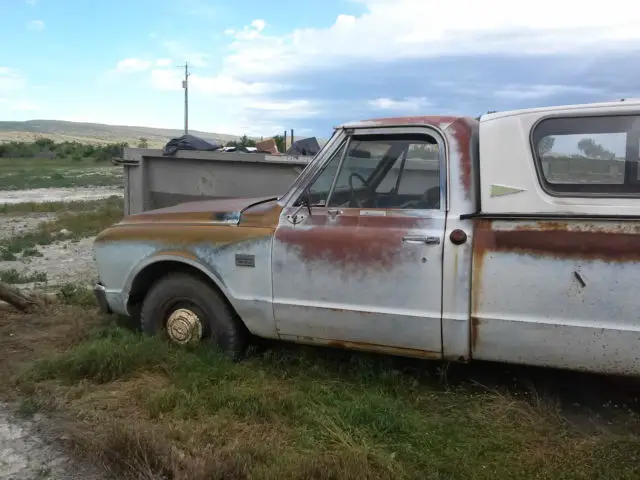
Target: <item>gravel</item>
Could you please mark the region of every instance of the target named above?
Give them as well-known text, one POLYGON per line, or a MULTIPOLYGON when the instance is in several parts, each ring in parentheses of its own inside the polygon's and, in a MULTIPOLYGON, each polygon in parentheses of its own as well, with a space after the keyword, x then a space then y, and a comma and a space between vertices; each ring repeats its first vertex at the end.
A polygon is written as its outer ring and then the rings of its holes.
POLYGON ((95 237, 90 237, 75 241, 68 240, 36 247, 43 257, 34 257, 20 258, 15 261, 0 261, 0 271, 14 269, 23 274, 39 272, 46 272, 47 276, 46 285, 54 287, 67 283, 82 284, 92 286, 97 278, 97 270, 93 256, 93 241, 95 237))
POLYGON ((120 196, 124 195, 122 188, 114 187, 72 187, 68 188, 42 188, 25 190, 5 191, 0 191, 0 204, 12 204, 30 202, 36 202, 41 203, 45 202, 70 201, 78 201, 97 200, 107 198, 115 195, 120 196))
POLYGON ((0 215, 0 240, 10 238, 27 232, 35 229, 42 222, 53 220, 56 216, 55 213, 27 213, 23 214, 0 215))

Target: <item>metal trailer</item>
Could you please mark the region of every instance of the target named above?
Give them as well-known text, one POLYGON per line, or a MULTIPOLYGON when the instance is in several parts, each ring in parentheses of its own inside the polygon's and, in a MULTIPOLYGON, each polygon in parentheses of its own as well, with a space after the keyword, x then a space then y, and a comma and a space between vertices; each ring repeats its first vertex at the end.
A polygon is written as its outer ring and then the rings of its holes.
POLYGON ((291 156, 254 153, 207 151, 178 151, 174 156, 163 156, 160 149, 125 148, 123 158, 113 160, 124 167, 124 205, 125 215, 171 206, 183 202, 207 199, 237 197, 278 196, 284 194, 313 157, 307 156, 291 156))

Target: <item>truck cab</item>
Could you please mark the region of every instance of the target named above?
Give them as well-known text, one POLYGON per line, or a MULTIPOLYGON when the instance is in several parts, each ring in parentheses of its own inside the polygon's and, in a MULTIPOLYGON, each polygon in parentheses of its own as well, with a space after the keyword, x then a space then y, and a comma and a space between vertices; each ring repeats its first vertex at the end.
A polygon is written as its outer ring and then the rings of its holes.
POLYGON ((251 336, 449 361, 489 360, 610 373, 640 374, 640 319, 633 302, 640 253, 640 187, 639 176, 640 102, 612 102, 488 114, 482 117, 425 116, 378 119, 342 125, 285 194, 276 198, 205 200, 131 215, 98 235, 94 245, 101 279, 95 290, 102 309, 139 317, 143 330, 152 335, 164 330, 174 342, 208 341, 238 356, 251 336))

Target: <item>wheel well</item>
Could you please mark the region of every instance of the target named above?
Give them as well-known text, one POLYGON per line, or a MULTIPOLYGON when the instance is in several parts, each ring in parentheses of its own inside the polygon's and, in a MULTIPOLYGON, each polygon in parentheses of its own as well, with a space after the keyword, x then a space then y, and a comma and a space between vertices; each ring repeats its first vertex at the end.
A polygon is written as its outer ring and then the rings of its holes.
POLYGON ((224 293, 221 290, 207 275, 200 270, 190 265, 177 261, 165 260, 151 264, 138 273, 133 281, 129 296, 127 307, 130 312, 139 310, 142 303, 147 294, 155 282, 168 274, 178 272, 188 274, 200 279, 215 289, 237 319, 244 325, 244 323, 235 310, 224 293))

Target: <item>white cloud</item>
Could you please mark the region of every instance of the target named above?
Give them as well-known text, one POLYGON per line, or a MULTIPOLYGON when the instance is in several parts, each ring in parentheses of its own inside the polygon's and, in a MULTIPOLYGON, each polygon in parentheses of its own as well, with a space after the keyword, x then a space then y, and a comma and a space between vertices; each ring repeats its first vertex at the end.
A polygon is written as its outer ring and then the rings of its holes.
POLYGON ((250 25, 244 26, 242 30, 237 30, 233 28, 229 28, 224 31, 224 35, 233 36, 239 40, 253 40, 258 38, 267 25, 266 21, 261 19, 254 19, 250 25))
POLYGON ((116 71, 121 72, 139 72, 144 71, 151 68, 154 62, 147 60, 136 58, 127 58, 118 62, 116 66, 116 71))
POLYGON ((27 5, 34 6, 36 4, 36 0, 25 0, 25 2, 27 5))
POLYGON ((418 111, 428 106, 430 103, 426 97, 407 97, 402 100, 395 100, 383 97, 368 101, 370 107, 381 110, 408 111, 418 111))
POLYGON ((32 31, 41 31, 45 28, 45 24, 44 21, 40 20, 32 20, 27 23, 27 29, 28 29, 32 31))
POLYGON ((231 46, 232 53, 225 59, 225 66, 235 73, 277 73, 309 67, 319 63, 338 64, 354 61, 382 61, 403 58, 429 58, 446 55, 490 53, 547 54, 584 52, 588 54, 640 45, 640 10, 633 0, 610 0, 585 8, 583 3, 576 0, 559 1, 519 2, 461 0, 457 2, 434 2, 422 0, 353 0, 363 5, 367 11, 360 16, 338 15, 334 24, 325 28, 301 28, 283 36, 267 35, 265 28, 259 29, 253 25, 235 33, 235 40, 231 46))
MULTIPOLYGON (((534 103, 538 100, 573 95, 602 96, 615 87, 603 84, 602 90, 575 85, 572 79, 581 78, 576 72, 578 63, 544 62, 545 70, 532 76, 515 68, 506 76, 488 66, 476 75, 465 67, 463 55, 513 55, 516 63, 530 55, 574 54, 573 59, 611 58, 601 53, 640 50, 640 11, 632 0, 613 0, 587 8, 576 0, 505 3, 501 0, 461 0, 457 3, 422 0, 349 0, 360 4, 364 13, 356 15, 340 14, 325 28, 300 28, 281 34, 274 33, 267 21, 277 23, 277 16, 254 20, 247 25, 223 30, 229 43, 218 70, 209 65, 220 45, 192 44, 170 41, 161 43, 166 53, 137 65, 159 97, 175 98, 179 109, 183 72, 176 66, 186 61, 193 67, 190 83, 193 118, 207 119, 199 128, 226 133, 268 134, 293 127, 299 130, 304 123, 295 119, 317 117, 312 123, 342 121, 351 116, 370 118, 372 111, 414 114, 421 111, 458 111, 470 108, 486 110, 491 102, 507 105, 519 101, 534 103), (424 71, 417 67, 424 60, 455 56, 444 73, 424 71), (315 75, 314 68, 332 70, 335 80, 330 82, 335 102, 312 97, 327 94, 326 75, 315 75), (298 76, 290 73, 306 73, 305 84, 295 85, 298 76), (361 82, 363 88, 349 94, 355 82, 361 82), (386 72, 378 78, 370 79, 371 71, 386 72), (402 64, 406 72, 394 72, 397 64, 402 64), (341 82, 349 87, 347 93, 339 91, 341 82), (289 91, 289 97, 273 93, 289 91), (353 96, 352 100, 344 101, 345 95, 353 96), (442 91, 457 93, 448 97, 442 91)), ((200 6, 203 0, 178 0, 200 6)), ((496 64, 503 68, 510 63, 503 58, 496 64)))
POLYGON ((299 99, 284 101, 255 100, 247 99, 243 106, 248 110, 256 110, 269 112, 270 116, 280 119, 301 118, 306 118, 315 116, 319 113, 317 106, 311 101, 307 99, 299 99))
POLYGON ((604 93, 598 89, 573 85, 508 85, 496 91, 495 96, 501 98, 512 100, 531 100, 544 98, 556 95, 569 94, 599 94, 604 93))
MULTIPOLYGON (((260 82, 245 82, 237 79, 229 75, 221 74, 211 76, 201 75, 197 73, 192 73, 189 78, 189 86, 190 90, 204 94, 219 97, 262 95, 271 92, 283 89, 283 85, 271 84, 260 82)), ((151 85, 158 90, 178 90, 182 88, 183 72, 178 69, 155 68, 151 72, 151 85)))
POLYGON ((258 31, 260 31, 264 30, 265 26, 267 25, 265 21, 262 19, 256 19, 251 22, 251 26, 255 28, 258 31))

